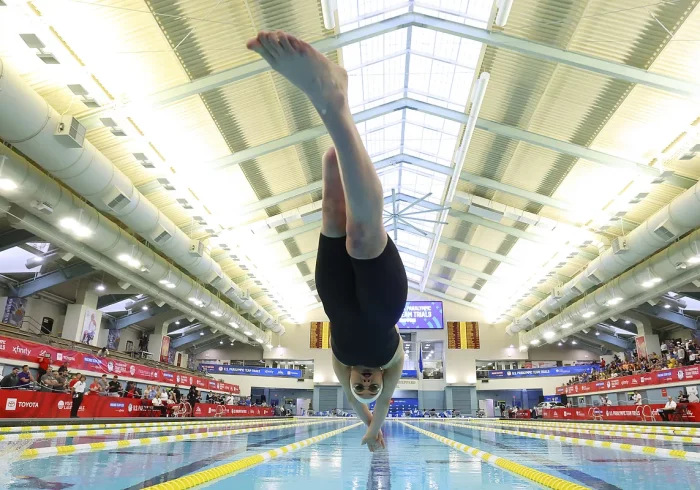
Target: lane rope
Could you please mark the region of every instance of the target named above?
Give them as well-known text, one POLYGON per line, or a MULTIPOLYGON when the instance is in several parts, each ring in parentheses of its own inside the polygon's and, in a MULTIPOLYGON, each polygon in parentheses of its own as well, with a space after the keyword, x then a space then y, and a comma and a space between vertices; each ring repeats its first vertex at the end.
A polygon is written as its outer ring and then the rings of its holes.
POLYGON ((480 459, 490 464, 510 472, 516 475, 545 487, 557 490, 584 490, 589 488, 540 471, 478 449, 441 436, 432 432, 417 427, 402 421, 398 421, 403 425, 408 427, 418 432, 441 442, 456 450, 480 459))
POLYGON ((208 429, 214 427, 238 427, 243 425, 258 426, 281 427, 289 425, 291 423, 282 421, 275 423, 264 423, 253 421, 248 422, 238 422, 207 424, 188 425, 186 424, 172 424, 144 427, 132 427, 112 429, 96 429, 42 432, 32 432, 0 435, 0 442, 4 442, 24 440, 43 440, 54 439, 64 437, 85 437, 107 435, 136 434, 140 433, 165 432, 170 432, 184 430, 195 430, 208 429))
POLYGON ((635 425, 617 423, 598 423, 576 422, 562 422, 554 420, 539 420, 536 422, 526 422, 527 419, 515 420, 489 419, 477 419, 469 418, 468 420, 473 423, 488 424, 511 425, 517 425, 521 423, 535 423, 543 425, 573 426, 577 426, 588 429, 601 429, 618 430, 623 429, 628 432, 651 433, 679 435, 700 435, 700 429, 687 427, 671 426, 635 425))
POLYGON ((148 487, 144 490, 184 490, 192 488, 217 479, 230 476, 235 473, 241 472, 268 461, 301 449, 359 426, 363 425, 362 421, 352 425, 331 431, 297 442, 275 449, 266 451, 232 462, 224 464, 163 483, 153 486, 148 487))
POLYGON ((622 438, 655 440, 672 442, 687 443, 692 443, 696 444, 700 443, 700 437, 682 436, 650 433, 634 432, 626 432, 614 430, 603 430, 587 429, 567 424, 549 424, 545 426, 535 423, 502 424, 503 427, 517 427, 535 430, 572 433, 622 438))
POLYGON ((319 424, 324 422, 309 422, 295 424, 285 425, 281 427, 273 426, 269 426, 188 434, 110 441, 59 446, 25 449, 21 454, 21 459, 27 459, 60 455, 67 455, 77 453, 92 452, 141 446, 153 445, 185 441, 259 432, 300 427, 319 424))
POLYGON ((523 437, 562 442, 567 444, 594 447, 623 451, 640 454, 653 455, 661 457, 694 461, 700 461, 700 453, 696 452, 647 446, 627 444, 605 441, 599 441, 591 439, 583 439, 518 431, 515 431, 465 423, 441 421, 433 421, 436 423, 444 424, 449 426, 470 428, 476 430, 499 433, 523 437))

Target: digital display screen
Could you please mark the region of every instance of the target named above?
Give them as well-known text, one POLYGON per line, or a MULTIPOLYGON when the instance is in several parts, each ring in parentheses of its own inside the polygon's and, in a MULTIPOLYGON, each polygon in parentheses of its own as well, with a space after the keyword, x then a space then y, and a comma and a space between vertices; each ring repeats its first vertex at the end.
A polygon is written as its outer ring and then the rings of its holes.
POLYGON ((426 329, 444 329, 443 316, 443 303, 440 301, 407 301, 404 311, 398 323, 399 329, 409 330, 426 329))

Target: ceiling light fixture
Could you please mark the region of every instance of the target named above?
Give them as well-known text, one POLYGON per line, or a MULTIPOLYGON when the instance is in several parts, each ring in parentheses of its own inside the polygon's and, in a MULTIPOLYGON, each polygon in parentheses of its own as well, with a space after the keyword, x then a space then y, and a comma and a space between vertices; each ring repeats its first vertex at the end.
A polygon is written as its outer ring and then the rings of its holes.
POLYGON ((200 336, 203 336, 204 334, 204 332, 200 332, 200 336))
POLYGON ((600 332, 596 331, 595 334, 597 336, 601 335, 600 334, 600 332))
POLYGON ((590 318, 595 315, 595 312, 593 311, 588 311, 580 315, 584 318, 590 318))
POLYGON ((118 256, 118 260, 125 263, 129 266, 133 268, 140 268, 142 263, 130 255, 128 254, 121 254, 118 256))
POLYGON ((91 235, 93 233, 88 228, 80 224, 79 221, 71 217, 66 217, 59 220, 59 226, 71 232, 75 237, 83 238, 91 235))
POLYGON ((562 346, 563 345, 562 342, 558 342, 558 346, 562 346))
POLYGON ((223 345, 223 341, 218 342, 221 344, 219 345, 223 345))
POLYGON ((614 306, 620 303, 623 299, 622 297, 617 297, 610 299, 606 304, 606 306, 611 307, 609 306, 614 306))
POLYGON ((670 309, 671 307, 671 305, 669 304, 665 304, 662 306, 666 309, 670 309))
POLYGON ((563 329, 567 329, 574 325, 572 324, 574 323, 568 322, 561 325, 562 330, 563 329))
POLYGON ((98 291, 105 291, 106 288, 104 284, 100 283, 94 288, 98 291))
POLYGON ((180 323, 180 321, 176 321, 175 324, 175 325, 179 325, 180 323))
POLYGON ((625 322, 625 324, 629 324, 632 322, 629 320, 625 320, 624 324, 625 322))
POLYGON ((146 311, 150 308, 146 305, 144 305, 143 307, 142 305, 142 310, 145 311, 146 311))
POLYGON ((245 329, 244 334, 248 336, 252 335, 252 332, 248 330, 246 330, 245 329))
POLYGON ((539 344, 539 340, 538 339, 534 339, 530 341, 530 344, 533 345, 537 345, 539 344))
MULTIPOLYGON (((696 255, 696 256, 690 258, 687 262, 694 265, 700 264, 700 255, 696 255)), ((0 179, 0 188, 2 188, 1 183, 3 179, 0 179)))
POLYGON ((555 336, 555 332, 553 331, 546 331, 543 335, 545 339, 550 339, 554 337, 555 336))
POLYGON ((5 178, 0 178, 0 190, 7 191, 12 191, 16 189, 17 189, 17 185, 13 180, 5 178))
POLYGON ((650 288, 659 283, 663 280, 662 279, 658 277, 654 277, 642 283, 643 288, 650 288))
POLYGON ((522 352, 523 352, 527 351, 528 347, 526 345, 523 345, 519 346, 519 351, 522 352))
POLYGON ((239 327, 234 321, 230 321, 232 322, 229 322, 229 325, 236 329, 239 329, 239 327))
POLYGON ((223 315, 220 311, 216 310, 212 310, 211 313, 213 316, 218 317, 222 317, 223 315))
POLYGON ((575 345, 578 343, 574 340, 572 340, 571 344, 574 345, 575 345))

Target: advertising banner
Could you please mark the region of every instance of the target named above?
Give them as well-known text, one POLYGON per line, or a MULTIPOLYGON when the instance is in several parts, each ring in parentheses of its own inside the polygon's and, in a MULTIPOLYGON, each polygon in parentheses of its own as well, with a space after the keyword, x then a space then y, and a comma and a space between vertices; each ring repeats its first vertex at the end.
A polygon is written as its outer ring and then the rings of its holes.
POLYGON ((95 345, 97 340, 97 333, 98 327, 101 317, 101 312, 90 308, 85 308, 81 333, 80 340, 81 343, 91 345, 95 345))
POLYGON ((8 297, 5 308, 2 322, 20 328, 22 325, 26 310, 27 298, 12 297, 8 297))
MULTIPOLYGON (((49 393, 23 390, 3 390, 0 394, 0 418, 69 418, 73 400, 70 394, 49 393)), ((88 418, 104 417, 109 418, 158 416, 160 412, 153 410, 150 401, 134 399, 88 395, 84 398, 78 413, 79 417, 88 418)))
POLYGON ((448 336, 448 349, 480 349, 479 323, 475 322, 447 322, 448 336))
POLYGON ((119 346, 120 341, 121 329, 113 328, 108 331, 107 349, 117 351, 119 346))
POLYGON ((200 364, 201 369, 209 373, 232 375, 260 376, 302 378, 302 370, 290 369, 266 368, 261 368, 245 366, 237 366, 214 364, 204 364, 200 364))
POLYGON ((163 336, 162 340, 160 356, 160 362, 164 363, 168 363, 169 361, 170 336, 163 336))
MULTIPOLYGON (((640 421, 642 407, 632 406, 612 406, 608 407, 582 408, 563 408, 543 409, 543 419, 550 419, 575 420, 588 420, 593 419, 593 416, 601 416, 603 420, 620 421, 640 421)), ((685 406, 685 414, 693 422, 700 422, 700 404, 696 403, 692 403, 685 406)), ((650 404, 651 413, 658 422, 662 420, 657 411, 665 406, 663 404, 650 404)))
POLYGON ((670 383, 693 382, 700 380, 700 365, 693 365, 670 369, 628 376, 613 378, 606 380, 579 384, 557 388, 556 393, 571 395, 605 392, 613 390, 626 389, 635 389, 645 386, 645 387, 670 383))
POLYGON ((444 328, 443 321, 443 303, 440 301, 407 301, 403 312, 398 322, 398 328, 411 330, 416 329, 440 329, 444 328))
POLYGON ((488 371, 488 377, 497 379, 510 378, 543 377, 560 376, 573 376, 585 373, 590 373, 598 368, 594 366, 562 366, 558 367, 510 370, 488 371))
POLYGON ((530 419, 531 417, 531 411, 529 410, 524 410, 520 409, 522 410, 517 410, 515 414, 515 418, 524 419, 530 419))
MULTIPOLYGON (((177 383, 188 386, 195 385, 199 387, 208 389, 208 379, 178 374, 147 366, 110 358, 103 358, 84 353, 11 338, 0 336, 0 358, 19 361, 36 363, 40 355, 49 354, 54 363, 61 364, 68 362, 69 369, 83 370, 98 373, 114 374, 155 383, 177 383)), ((222 387, 216 391, 236 394, 240 393, 240 386, 226 383, 220 383, 222 387)))
POLYGON ((223 413, 219 416, 226 417, 254 417, 273 416, 274 412, 272 408, 268 407, 254 407, 231 405, 226 405, 222 406, 213 404, 199 403, 195 405, 193 417, 213 417, 223 408, 223 413))
POLYGON ((647 358, 647 354, 646 341, 645 336, 637 336, 635 339, 636 346, 637 352, 639 359, 643 359, 647 358))

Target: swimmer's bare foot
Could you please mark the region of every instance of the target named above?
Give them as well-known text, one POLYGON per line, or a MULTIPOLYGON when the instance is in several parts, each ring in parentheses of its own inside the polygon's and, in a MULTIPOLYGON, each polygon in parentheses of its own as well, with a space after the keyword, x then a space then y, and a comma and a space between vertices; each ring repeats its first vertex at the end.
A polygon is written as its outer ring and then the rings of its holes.
POLYGON ((305 42, 283 31, 261 31, 256 38, 248 41, 247 48, 258 53, 277 71, 306 94, 321 115, 325 115, 329 108, 338 109, 347 108, 347 92, 348 80, 346 70, 330 61, 321 53, 305 42))

